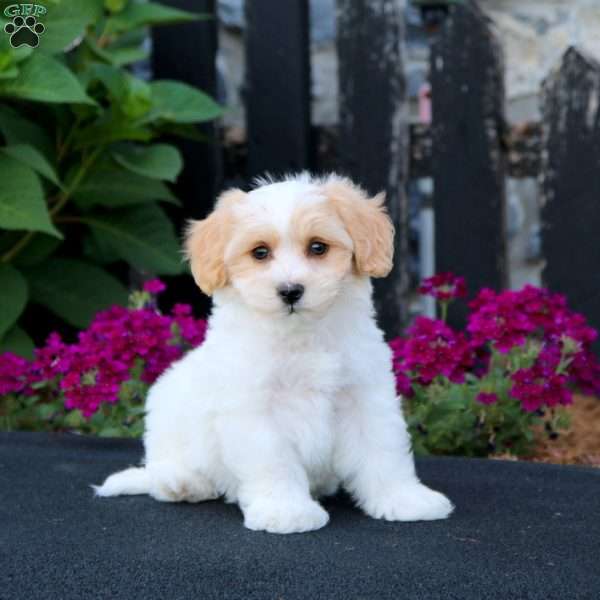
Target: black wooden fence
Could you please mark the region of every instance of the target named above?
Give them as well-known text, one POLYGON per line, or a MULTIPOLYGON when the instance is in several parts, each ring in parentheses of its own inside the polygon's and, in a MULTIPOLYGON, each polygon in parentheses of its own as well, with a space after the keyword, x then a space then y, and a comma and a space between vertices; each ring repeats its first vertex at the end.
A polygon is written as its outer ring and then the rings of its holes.
MULTIPOLYGON (((544 284, 567 295, 572 306, 586 314, 597 329, 600 325, 600 64, 571 48, 541 89, 543 122, 525 127, 510 127, 505 121, 502 45, 474 1, 451 6, 447 19, 431 40, 432 127, 409 126, 403 58, 404 22, 399 3, 393 0, 338 0, 338 41, 340 109, 338 140, 339 168, 373 193, 386 190, 389 210, 398 231, 395 271, 376 286, 376 298, 387 335, 396 335, 406 322, 408 293, 406 185, 411 177, 432 176, 434 184, 436 270, 464 274, 473 290, 486 286, 498 289, 508 285, 505 225, 505 177, 540 177, 543 205, 544 284)), ((273 2, 254 0, 246 2, 246 105, 248 145, 246 180, 265 171, 277 174, 307 168, 319 170, 310 115, 309 1, 303 0, 273 2)), ((155 31, 154 38, 155 75, 179 78, 215 94, 216 20, 155 31)), ((216 191, 224 185, 218 145, 189 143, 183 147, 187 165, 178 186, 187 216, 200 217, 211 210, 216 191)), ((176 7, 215 14, 215 0, 167 0, 176 7)), ((205 130, 217 139, 215 124, 205 130)))

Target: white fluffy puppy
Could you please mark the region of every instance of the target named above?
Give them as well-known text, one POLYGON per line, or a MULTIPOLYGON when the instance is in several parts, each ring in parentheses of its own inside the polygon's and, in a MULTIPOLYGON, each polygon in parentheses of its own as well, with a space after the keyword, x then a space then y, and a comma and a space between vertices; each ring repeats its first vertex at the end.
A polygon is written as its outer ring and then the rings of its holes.
POLYGON ((444 519, 454 508, 445 496, 424 486, 416 476, 410 442, 391 370, 391 353, 374 318, 370 277, 386 277, 393 264, 393 227, 382 205, 382 196, 370 199, 348 180, 335 176, 315 180, 305 174, 279 182, 264 181, 248 194, 234 189, 223 194, 209 218, 190 224, 186 248, 197 285, 215 301, 205 342, 174 365, 151 388, 147 402, 144 466, 113 474, 96 491, 99 496, 146 493, 161 501, 201 502, 221 496, 240 505, 247 528, 278 533, 305 532, 323 527, 329 518, 317 498, 335 492, 341 484, 370 517, 404 521, 444 519))

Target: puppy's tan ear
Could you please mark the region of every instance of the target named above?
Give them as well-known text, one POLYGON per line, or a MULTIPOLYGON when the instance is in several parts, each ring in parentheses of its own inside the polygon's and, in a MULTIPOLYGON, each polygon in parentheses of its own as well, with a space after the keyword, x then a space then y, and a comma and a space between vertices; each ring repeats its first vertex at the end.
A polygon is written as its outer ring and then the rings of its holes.
POLYGON ((185 236, 184 248, 186 257, 190 262, 191 270, 196 283, 204 293, 210 296, 214 291, 227 285, 228 281, 227 270, 224 261, 225 250, 227 243, 231 237, 234 220, 232 206, 243 199, 246 194, 237 188, 223 193, 218 199, 214 211, 205 219, 198 221, 190 221, 185 236))
POLYGON ((323 186, 326 195, 334 205, 337 212, 353 241, 355 269, 358 274, 373 277, 386 277, 393 267, 394 242, 394 228, 384 206, 385 194, 381 193, 371 199, 366 196, 365 192, 347 179, 335 177, 328 180, 323 186))

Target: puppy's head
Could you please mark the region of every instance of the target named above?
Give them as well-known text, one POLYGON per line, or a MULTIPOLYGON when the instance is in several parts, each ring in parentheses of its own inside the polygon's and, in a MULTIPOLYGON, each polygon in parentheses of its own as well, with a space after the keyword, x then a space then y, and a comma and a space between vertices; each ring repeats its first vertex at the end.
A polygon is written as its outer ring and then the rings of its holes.
POLYGON ((248 193, 232 189, 220 197, 212 214, 204 220, 191 223, 186 236, 186 251, 196 283, 208 296, 221 288, 229 286, 236 290, 244 303, 259 311, 284 315, 297 313, 318 314, 328 309, 343 292, 345 284, 355 277, 385 277, 392 267, 393 249, 393 227, 384 209, 382 194, 370 200, 362 190, 345 179, 333 176, 320 181, 301 176, 294 179, 262 185, 248 193))

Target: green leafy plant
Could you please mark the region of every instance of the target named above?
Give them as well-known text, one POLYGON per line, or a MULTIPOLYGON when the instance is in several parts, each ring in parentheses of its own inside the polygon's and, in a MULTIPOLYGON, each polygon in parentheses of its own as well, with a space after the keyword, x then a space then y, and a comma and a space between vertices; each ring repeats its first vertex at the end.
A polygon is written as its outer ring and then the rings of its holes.
MULTIPOLYGON (((0 349, 30 356, 33 346, 27 333, 19 326, 19 319, 29 302, 44 306, 72 326, 85 327, 97 311, 109 305, 127 303, 127 289, 106 267, 122 261, 144 272, 167 275, 178 274, 182 269, 176 233, 161 204, 179 204, 167 184, 176 180, 183 163, 177 148, 159 141, 166 134, 202 139, 194 125, 217 118, 223 111, 211 98, 199 90, 177 81, 147 81, 135 75, 130 66, 147 57, 148 27, 196 20, 204 17, 154 3, 131 0, 54 0, 44 3, 48 12, 38 18, 46 27, 35 50, 24 45, 14 49, 3 29, 9 18, 0 12, 0 197, 0 349)), ((0 1, 0 11, 10 3, 0 1)))

